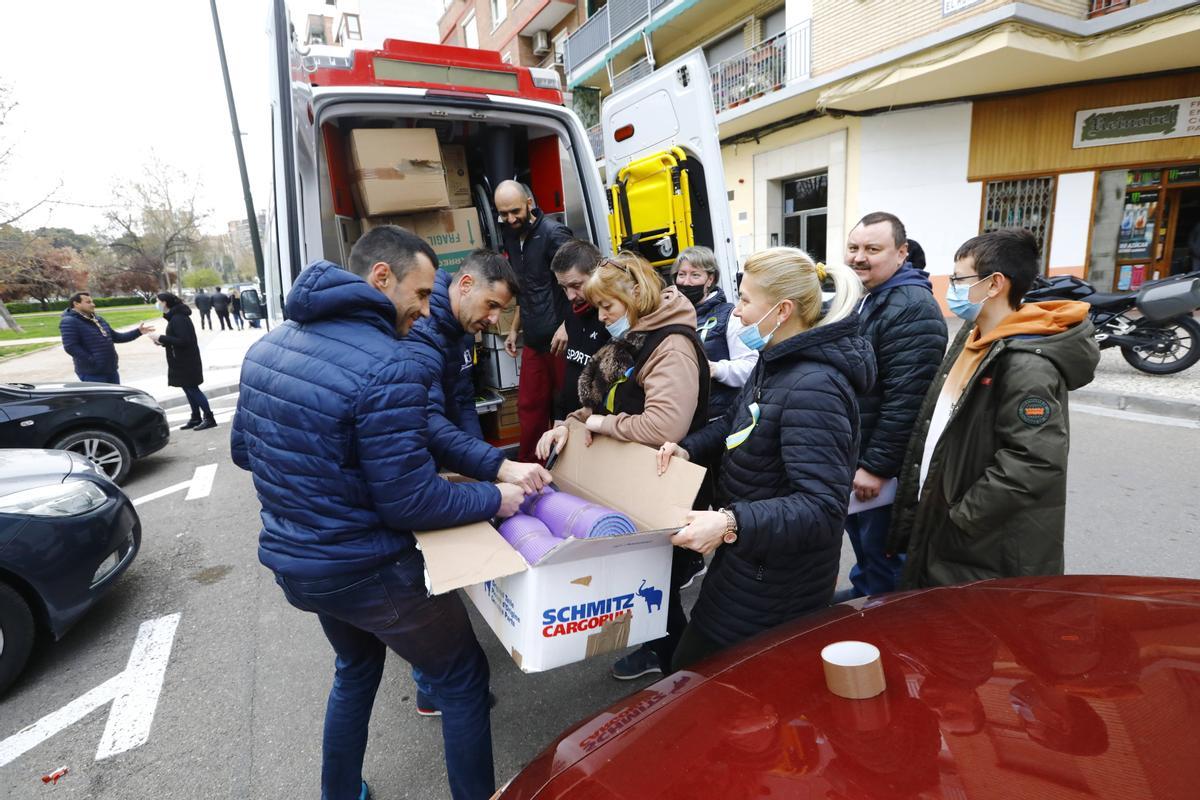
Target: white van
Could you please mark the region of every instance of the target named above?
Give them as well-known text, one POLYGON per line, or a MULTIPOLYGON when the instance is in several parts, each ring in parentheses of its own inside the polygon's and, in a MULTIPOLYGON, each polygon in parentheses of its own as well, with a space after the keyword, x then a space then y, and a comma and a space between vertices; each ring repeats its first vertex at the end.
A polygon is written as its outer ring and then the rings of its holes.
MULTIPOLYGON (((453 230, 436 240, 444 254, 456 246, 501 248, 491 191, 501 180, 513 178, 531 187, 537 206, 607 253, 624 246, 640 250, 659 265, 670 263, 681 248, 692 243, 712 246, 722 267, 721 284, 730 300, 736 296, 736 261, 708 70, 701 52, 690 53, 607 99, 602 108, 605 166, 612 185, 603 186, 587 133, 577 116, 563 105, 558 72, 508 65, 495 52, 391 40, 378 51, 356 51, 346 60, 303 56, 287 21, 285 2, 277 1, 270 33, 274 47, 272 98, 274 184, 268 210, 266 293, 272 322, 283 318, 283 300, 301 269, 319 258, 344 264, 354 242, 369 225, 403 219, 369 216, 372 189, 361 182, 387 175, 371 168, 353 170, 355 141, 379 143, 380 135, 360 131, 386 131, 402 147, 427 145, 435 135, 444 163, 457 163, 446 205, 456 205, 425 222, 453 230)), ((443 268, 455 269, 456 261, 441 254, 443 268)), ((436 198, 417 198, 416 203, 439 203, 436 198)), ((417 170, 420 158, 408 161, 417 170)))

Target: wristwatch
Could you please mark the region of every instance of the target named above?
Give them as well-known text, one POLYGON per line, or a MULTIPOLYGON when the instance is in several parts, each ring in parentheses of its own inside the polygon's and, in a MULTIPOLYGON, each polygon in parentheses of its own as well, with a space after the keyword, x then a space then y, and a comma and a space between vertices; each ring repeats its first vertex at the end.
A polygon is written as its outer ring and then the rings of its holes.
POLYGON ((736 542, 738 538, 738 524, 734 512, 728 508, 722 508, 721 512, 725 514, 727 518, 726 529, 721 540, 726 544, 732 544, 736 542))

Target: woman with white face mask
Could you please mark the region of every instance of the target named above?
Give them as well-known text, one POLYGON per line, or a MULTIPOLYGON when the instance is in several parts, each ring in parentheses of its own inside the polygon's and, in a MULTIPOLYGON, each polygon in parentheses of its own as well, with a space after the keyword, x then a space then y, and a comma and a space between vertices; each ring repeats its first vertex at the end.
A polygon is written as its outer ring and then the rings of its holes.
POLYGON ((165 348, 168 368, 168 385, 182 388, 191 407, 191 419, 180 429, 205 430, 216 427, 217 423, 205 396, 199 386, 204 382, 202 362, 195 328, 190 318, 191 309, 172 293, 164 292, 158 294, 157 306, 167 321, 166 331, 162 334, 150 334, 151 340, 165 348))
POLYGON ((720 458, 715 510, 693 512, 686 527, 672 537, 672 544, 707 554, 715 551, 690 621, 673 658, 676 670, 757 633, 828 605, 838 576, 843 528, 856 466, 859 427, 857 395, 869 389, 875 379, 874 356, 868 343, 859 336, 856 309, 862 285, 849 266, 816 264, 800 249, 781 247, 755 253, 746 262, 735 314, 746 324, 741 341, 761 354, 757 365, 726 416, 681 440, 659 448, 659 471, 667 470, 672 456, 702 462, 720 458), (836 295, 822 316, 821 282, 832 277, 836 295))
MULTIPOLYGON (((584 407, 567 416, 585 422, 587 442, 596 433, 653 447, 681 438, 706 424, 709 386, 708 361, 697 332, 694 306, 673 287, 664 289, 658 274, 642 256, 624 251, 613 258, 603 258, 584 285, 583 292, 613 339, 598 350, 579 376, 579 398, 584 407)), ((677 548, 673 556, 672 576, 667 599, 667 636, 643 646, 615 663, 611 674, 618 679, 629 679, 669 669, 675 646, 687 622, 679 596, 681 585, 697 571, 694 554, 677 548)), ((553 444, 561 451, 567 444, 568 427, 561 425, 544 434, 538 445, 537 456, 546 459, 553 444)))

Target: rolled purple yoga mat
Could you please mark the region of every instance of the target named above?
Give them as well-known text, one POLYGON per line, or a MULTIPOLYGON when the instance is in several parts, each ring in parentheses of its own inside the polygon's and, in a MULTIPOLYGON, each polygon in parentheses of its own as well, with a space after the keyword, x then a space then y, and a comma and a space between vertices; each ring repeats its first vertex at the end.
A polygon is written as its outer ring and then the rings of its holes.
POLYGON ((535 564, 560 542, 540 520, 524 514, 517 514, 501 523, 498 530, 503 538, 530 564, 535 564))
POLYGON ((571 537, 580 539, 634 533, 637 527, 628 517, 613 510, 564 492, 544 491, 527 499, 521 510, 543 522, 552 534, 563 539, 571 537))

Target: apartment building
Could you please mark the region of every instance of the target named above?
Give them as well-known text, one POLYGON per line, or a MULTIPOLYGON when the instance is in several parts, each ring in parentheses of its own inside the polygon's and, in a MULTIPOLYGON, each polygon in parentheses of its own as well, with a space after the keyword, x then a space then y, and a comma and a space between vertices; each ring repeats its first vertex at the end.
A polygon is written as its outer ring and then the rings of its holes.
POLYGON ((738 257, 777 243, 804 247, 817 258, 840 259, 847 230, 865 212, 888 209, 900 215, 927 252, 940 297, 958 244, 978 232, 1010 225, 1027 226, 1040 237, 1047 272, 1085 275, 1103 288, 1135 288, 1141 281, 1188 269, 1187 236, 1200 221, 1200 4, 1187 0, 791 0, 783 3, 731 0, 609 0, 567 37, 563 47, 567 87, 591 86, 604 95, 698 47, 708 59, 738 257))
POLYGON ((438 24, 439 40, 444 44, 499 51, 505 62, 523 66, 550 68, 563 64, 566 37, 588 18, 590 3, 561 0, 443 0, 445 10, 438 24))

